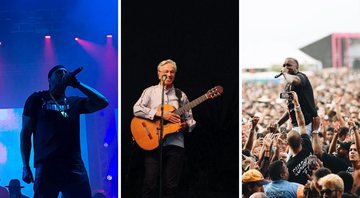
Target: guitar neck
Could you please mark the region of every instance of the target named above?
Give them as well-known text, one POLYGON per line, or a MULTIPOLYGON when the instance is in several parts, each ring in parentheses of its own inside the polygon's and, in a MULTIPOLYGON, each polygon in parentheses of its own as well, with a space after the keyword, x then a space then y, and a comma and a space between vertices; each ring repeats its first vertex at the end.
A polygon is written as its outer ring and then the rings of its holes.
POLYGON ((178 115, 181 115, 188 111, 194 107, 200 104, 206 100, 208 99, 205 93, 204 95, 203 95, 192 101, 182 107, 178 109, 173 112, 174 113, 178 115))

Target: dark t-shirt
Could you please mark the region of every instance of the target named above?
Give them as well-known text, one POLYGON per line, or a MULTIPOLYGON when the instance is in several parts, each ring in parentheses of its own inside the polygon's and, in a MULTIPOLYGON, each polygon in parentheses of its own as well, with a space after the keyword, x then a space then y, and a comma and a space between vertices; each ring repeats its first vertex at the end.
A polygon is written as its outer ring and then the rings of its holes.
POLYGON ((322 156, 323 166, 330 169, 332 173, 336 174, 341 171, 345 171, 349 173, 350 174, 352 174, 353 170, 352 165, 349 159, 348 158, 344 158, 333 155, 327 153, 323 153, 322 156))
MULTIPOLYGON (((301 81, 300 85, 293 85, 287 84, 285 88, 285 92, 294 91, 297 93, 299 101, 300 106, 304 116, 306 125, 312 122, 313 117, 317 117, 317 112, 313 93, 312 86, 306 75, 303 73, 299 72, 295 75, 298 76, 301 80, 301 81)), ((294 109, 294 104, 291 102, 288 103, 288 108, 290 112, 290 116, 292 123, 293 126, 298 126, 294 109)))
POLYGON ((58 104, 57 106, 51 98, 48 91, 39 91, 41 92, 36 92, 29 96, 25 104, 23 115, 26 116, 31 117, 34 122, 33 136, 34 150, 34 159, 35 167, 41 164, 52 163, 73 164, 82 164, 80 145, 80 113, 88 113, 84 107, 85 102, 88 98, 80 97, 72 97, 60 98, 56 100, 58 104), (61 112, 64 108, 68 117, 64 117, 61 112))
POLYGON ((287 163, 287 165, 289 173, 289 177, 288 181, 292 182, 296 182, 305 185, 308 179, 308 175, 311 175, 312 173, 309 167, 308 162, 308 157, 314 153, 312 147, 310 139, 308 135, 304 134, 302 136, 301 134, 302 141, 301 146, 302 144, 302 150, 295 156, 289 159, 287 163))

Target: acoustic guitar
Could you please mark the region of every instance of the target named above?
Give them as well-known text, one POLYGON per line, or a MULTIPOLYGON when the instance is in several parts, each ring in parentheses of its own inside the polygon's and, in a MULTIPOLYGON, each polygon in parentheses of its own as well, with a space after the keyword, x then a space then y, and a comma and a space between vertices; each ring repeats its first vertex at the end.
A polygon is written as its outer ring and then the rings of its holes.
MULTIPOLYGON (((151 120, 143 118, 138 117, 134 117, 131 122, 131 130, 133 138, 140 147, 145 150, 153 150, 159 146, 160 126, 160 119, 151 120)), ((172 112, 178 115, 181 115, 188 111, 194 107, 209 99, 212 99, 219 96, 223 93, 223 87, 219 86, 216 86, 203 95, 181 107, 181 108, 177 109, 171 105, 167 104, 164 105, 164 112, 172 112)), ((169 122, 166 124, 164 120, 163 133, 163 139, 166 135, 178 132, 181 128, 180 123, 171 123, 169 122)))

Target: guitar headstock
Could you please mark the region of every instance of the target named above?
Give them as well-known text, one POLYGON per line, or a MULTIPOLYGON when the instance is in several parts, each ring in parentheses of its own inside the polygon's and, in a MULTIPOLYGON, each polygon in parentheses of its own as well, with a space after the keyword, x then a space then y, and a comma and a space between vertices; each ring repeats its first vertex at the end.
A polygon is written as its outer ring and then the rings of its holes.
POLYGON ((205 94, 208 99, 211 98, 211 99, 219 96, 223 93, 223 87, 218 85, 211 89, 205 94))

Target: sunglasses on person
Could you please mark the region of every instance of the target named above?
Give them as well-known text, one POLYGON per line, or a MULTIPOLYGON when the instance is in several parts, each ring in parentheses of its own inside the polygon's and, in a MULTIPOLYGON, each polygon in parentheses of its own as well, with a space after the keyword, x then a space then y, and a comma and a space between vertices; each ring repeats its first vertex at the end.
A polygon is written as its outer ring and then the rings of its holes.
POLYGON ((333 189, 324 189, 320 191, 321 196, 325 195, 323 194, 330 196, 331 195, 333 191, 339 191, 337 189, 331 190, 333 189))

